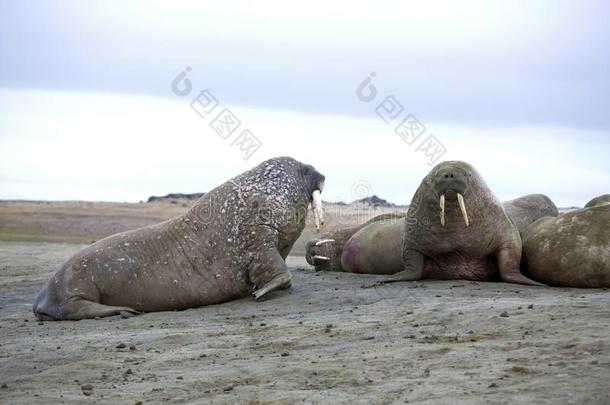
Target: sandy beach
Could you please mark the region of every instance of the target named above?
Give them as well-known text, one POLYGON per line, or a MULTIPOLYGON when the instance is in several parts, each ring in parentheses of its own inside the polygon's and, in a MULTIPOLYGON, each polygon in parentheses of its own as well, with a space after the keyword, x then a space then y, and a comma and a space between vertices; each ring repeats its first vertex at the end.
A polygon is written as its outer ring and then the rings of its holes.
POLYGON ((9 240, 7 228, 24 235, 46 226, 47 234, 68 234, 88 238, 163 219, 187 208, 177 205, 123 204, 123 220, 112 207, 117 225, 109 227, 95 202, 77 212, 78 226, 56 230, 55 222, 64 223, 63 217, 48 212, 62 208, 52 202, 39 208, 0 204, 0 358, 0 402, 10 404, 53 403, 212 403, 219 404, 362 403, 475 404, 498 403, 523 404, 601 404, 610 402, 610 321, 610 290, 541 288, 509 284, 460 281, 427 281, 366 288, 381 277, 340 273, 315 273, 303 258, 298 246, 287 261, 294 277, 292 289, 274 293, 261 303, 246 298, 224 304, 173 312, 150 313, 131 318, 116 317, 74 322, 37 322, 30 307, 43 282, 68 258, 86 245, 56 241, 66 236, 46 236, 46 240, 9 240), (22 227, 15 213, 17 209, 39 211, 39 215, 22 214, 30 219, 22 227), (106 228, 93 227, 95 216, 106 228))

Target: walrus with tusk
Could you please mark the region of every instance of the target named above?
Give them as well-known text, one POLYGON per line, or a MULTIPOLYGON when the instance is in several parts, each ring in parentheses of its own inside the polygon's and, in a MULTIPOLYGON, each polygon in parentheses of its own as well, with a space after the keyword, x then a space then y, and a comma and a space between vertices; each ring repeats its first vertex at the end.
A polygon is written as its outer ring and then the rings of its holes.
POLYGON ((380 222, 385 224, 391 222, 395 223, 399 221, 402 225, 402 220, 406 214, 402 213, 388 213, 379 215, 365 222, 365 223, 328 232, 307 242, 306 247, 306 261, 315 267, 316 271, 344 271, 341 262, 342 252, 347 241, 355 234, 362 229, 374 223, 380 222))
POLYGON ((320 195, 326 178, 311 166, 288 157, 268 159, 254 168, 228 181, 201 197, 191 209, 181 216, 153 225, 109 236, 87 247, 72 257, 53 275, 40 292, 33 306, 33 312, 41 320, 74 320, 122 314, 183 309, 225 302, 251 294, 258 300, 275 290, 288 288, 291 284, 291 275, 287 270, 285 259, 304 227, 309 204, 311 203, 317 226, 322 225, 323 217, 320 195))
MULTIPOLYGON (((393 274, 402 270, 402 263, 401 254, 405 213, 386 214, 378 216, 360 225, 343 228, 326 233, 319 237, 309 241, 306 246, 306 258, 309 264, 313 265, 316 271, 332 271, 371 274, 393 274)), ((524 230, 535 221, 545 216, 557 217, 558 213, 557 207, 550 198, 542 194, 530 194, 501 203, 507 214, 522 236, 524 230)))
POLYGON ((439 163, 423 180, 413 198, 405 219, 401 252, 403 270, 387 278, 382 282, 413 281, 425 278, 442 279, 495 280, 530 285, 543 285, 524 276, 520 271, 521 252, 522 246, 519 232, 507 215, 502 205, 488 187, 478 172, 468 163, 457 161, 439 163))
MULTIPOLYGON (((402 262, 401 255, 404 226, 404 221, 379 221, 367 225, 353 235, 345 244, 341 253, 341 268, 337 271, 372 274, 393 274, 402 270, 402 262)), ((558 216, 556 205, 547 196, 540 194, 524 196, 502 203, 507 215, 520 232, 536 220, 545 216, 558 216)))

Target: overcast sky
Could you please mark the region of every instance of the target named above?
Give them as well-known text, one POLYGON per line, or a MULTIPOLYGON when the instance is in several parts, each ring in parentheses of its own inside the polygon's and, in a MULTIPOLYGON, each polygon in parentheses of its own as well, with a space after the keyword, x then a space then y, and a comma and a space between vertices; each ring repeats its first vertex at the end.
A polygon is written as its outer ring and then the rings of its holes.
POLYGON ((397 203, 407 203, 433 160, 466 160, 474 164, 502 200, 533 192, 547 193, 558 205, 582 205, 596 195, 610 192, 610 57, 610 2, 599 1, 335 2, 231 2, 134 2, 4 1, 0 3, 0 199, 72 199, 135 201, 170 192, 206 191, 267 158, 287 154, 312 164, 328 177, 324 199, 349 201, 370 192, 397 203), (242 124, 224 140, 209 124, 226 107, 242 124), (426 129, 411 145, 394 132, 397 125, 411 113, 426 129), (209 116, 201 117, 190 104, 206 88, 218 104, 209 116), (262 144, 247 160, 235 139, 247 128, 262 144), (430 134, 446 151, 443 155, 425 156, 430 134), (357 94, 357 87, 373 72, 374 98, 367 102, 368 84, 357 94), (186 67, 191 90, 178 80, 178 96, 171 83, 186 67), (395 119, 388 101, 379 106, 389 96, 394 96, 395 119))

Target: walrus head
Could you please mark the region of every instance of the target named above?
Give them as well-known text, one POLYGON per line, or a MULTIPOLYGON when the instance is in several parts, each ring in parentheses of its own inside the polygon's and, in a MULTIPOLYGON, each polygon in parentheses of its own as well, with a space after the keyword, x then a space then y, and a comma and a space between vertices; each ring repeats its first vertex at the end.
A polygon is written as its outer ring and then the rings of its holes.
POLYGON ((445 206, 454 202, 458 204, 466 227, 470 226, 464 195, 470 194, 469 186, 472 184, 472 178, 476 172, 472 166, 464 162, 456 161, 442 162, 434 168, 430 175, 431 186, 438 200, 440 211, 440 221, 442 226, 445 226, 445 206))
POLYGON ((308 196, 310 196, 310 201, 312 208, 316 229, 319 230, 320 226, 324 224, 324 219, 321 196, 324 186, 325 176, 318 172, 312 165, 301 163, 301 173, 308 196))

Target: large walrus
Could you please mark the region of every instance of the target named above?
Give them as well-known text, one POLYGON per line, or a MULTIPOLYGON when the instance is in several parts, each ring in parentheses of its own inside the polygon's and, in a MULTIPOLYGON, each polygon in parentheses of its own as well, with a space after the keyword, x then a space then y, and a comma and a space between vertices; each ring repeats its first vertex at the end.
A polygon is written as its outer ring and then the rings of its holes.
POLYGON ((556 218, 548 217, 543 218, 530 225, 525 232, 523 240, 523 264, 524 272, 533 278, 549 285, 565 287, 610 287, 610 204, 607 203, 565 213, 556 218))
POLYGON ((542 285, 520 273, 521 247, 521 239, 518 231, 507 215, 502 205, 488 187, 478 172, 468 163, 457 161, 439 163, 423 180, 414 196, 406 217, 401 251, 403 270, 385 279, 384 282, 411 281, 427 278, 442 279, 495 280, 530 285, 542 285))
MULTIPOLYGON (((376 217, 361 225, 325 233, 320 239, 314 239, 308 242, 306 256, 309 263, 315 266, 316 271, 340 271, 370 274, 393 274, 402 270, 402 243, 404 227, 404 214, 394 214, 393 217, 376 217), (323 256, 314 256, 316 253, 323 256)), ((509 217, 519 230, 524 229, 530 224, 545 216, 558 216, 557 208, 550 198, 541 194, 534 194, 520 197, 506 202, 502 204, 509 217)))
POLYGON ((314 209, 314 218, 318 223, 322 215, 320 194, 325 178, 311 166, 287 157, 280 157, 268 160, 219 186, 206 194, 185 214, 158 224, 110 236, 89 246, 72 257, 53 275, 39 294, 33 306, 34 315, 43 320, 82 319, 120 314, 182 309, 224 302, 251 294, 258 300, 275 289, 289 288, 292 279, 284 260, 305 226, 307 207, 311 203, 314 209))

